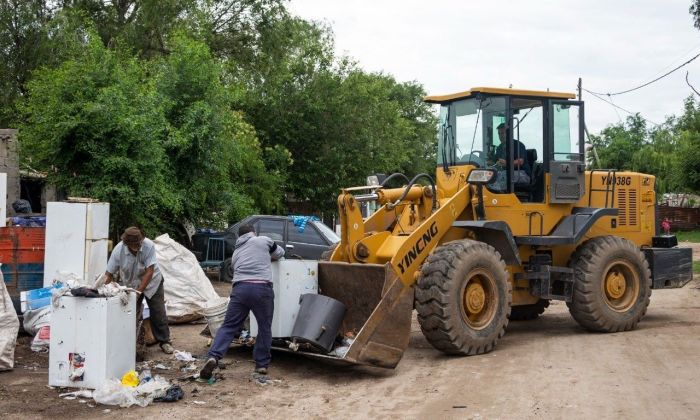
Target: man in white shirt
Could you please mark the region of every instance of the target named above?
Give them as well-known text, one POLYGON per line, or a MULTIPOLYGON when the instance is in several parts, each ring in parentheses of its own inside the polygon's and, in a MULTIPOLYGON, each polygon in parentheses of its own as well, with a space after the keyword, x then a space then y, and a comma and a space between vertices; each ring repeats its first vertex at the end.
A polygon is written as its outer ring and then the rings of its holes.
POLYGON ((145 237, 138 227, 129 227, 123 233, 120 241, 114 248, 107 264, 106 283, 110 283, 117 277, 120 284, 135 289, 140 292, 137 302, 137 323, 141 320, 144 297, 148 305, 153 335, 160 345, 163 352, 167 354, 173 354, 173 348, 170 342, 170 336, 164 298, 163 279, 156 258, 155 246, 151 240, 145 237))

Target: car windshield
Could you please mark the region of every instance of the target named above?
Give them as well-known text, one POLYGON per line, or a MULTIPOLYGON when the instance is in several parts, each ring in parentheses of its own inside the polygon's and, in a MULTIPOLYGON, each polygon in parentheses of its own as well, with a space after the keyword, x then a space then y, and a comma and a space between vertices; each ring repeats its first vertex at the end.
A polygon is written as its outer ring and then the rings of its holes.
POLYGON ((331 229, 323 223, 319 222, 318 221, 315 225, 322 233, 325 237, 333 243, 335 243, 340 241, 340 239, 336 233, 331 229))

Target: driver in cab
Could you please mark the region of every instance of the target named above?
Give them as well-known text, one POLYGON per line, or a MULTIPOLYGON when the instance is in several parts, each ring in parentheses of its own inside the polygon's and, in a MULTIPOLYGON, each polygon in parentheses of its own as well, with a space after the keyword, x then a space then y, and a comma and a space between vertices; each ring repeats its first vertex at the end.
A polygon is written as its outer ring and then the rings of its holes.
MULTIPOLYGON (((506 159, 507 135, 505 122, 497 126, 500 143, 497 147, 495 155, 497 168, 499 168, 496 181, 491 188, 497 191, 505 191, 507 179, 505 175, 506 159)), ((530 171, 529 164, 526 159, 527 153, 525 146, 518 140, 514 138, 513 143, 514 158, 513 161, 513 181, 517 184, 530 184, 530 171)))

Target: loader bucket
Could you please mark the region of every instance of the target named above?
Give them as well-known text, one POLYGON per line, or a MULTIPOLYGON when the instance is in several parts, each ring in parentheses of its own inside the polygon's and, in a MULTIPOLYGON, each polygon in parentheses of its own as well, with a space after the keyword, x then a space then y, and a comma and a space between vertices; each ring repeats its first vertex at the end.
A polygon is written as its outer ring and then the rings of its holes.
POLYGON ((347 311, 342 323, 340 333, 347 336, 350 332, 356 337, 344 357, 336 359, 345 363, 369 365, 386 368, 393 368, 397 365, 409 343, 414 293, 413 288, 404 286, 396 275, 390 264, 355 264, 340 262, 319 262, 318 271, 319 293, 333 298, 346 305, 347 311))

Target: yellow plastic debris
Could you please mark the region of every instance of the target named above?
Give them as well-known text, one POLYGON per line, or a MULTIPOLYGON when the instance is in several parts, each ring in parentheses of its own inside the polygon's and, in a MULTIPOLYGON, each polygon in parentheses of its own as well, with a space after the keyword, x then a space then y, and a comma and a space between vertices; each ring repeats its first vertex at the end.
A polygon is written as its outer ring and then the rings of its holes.
POLYGON ((125 373, 121 379, 121 384, 124 386, 131 387, 135 387, 139 385, 139 381, 138 374, 133 370, 132 370, 125 373))

